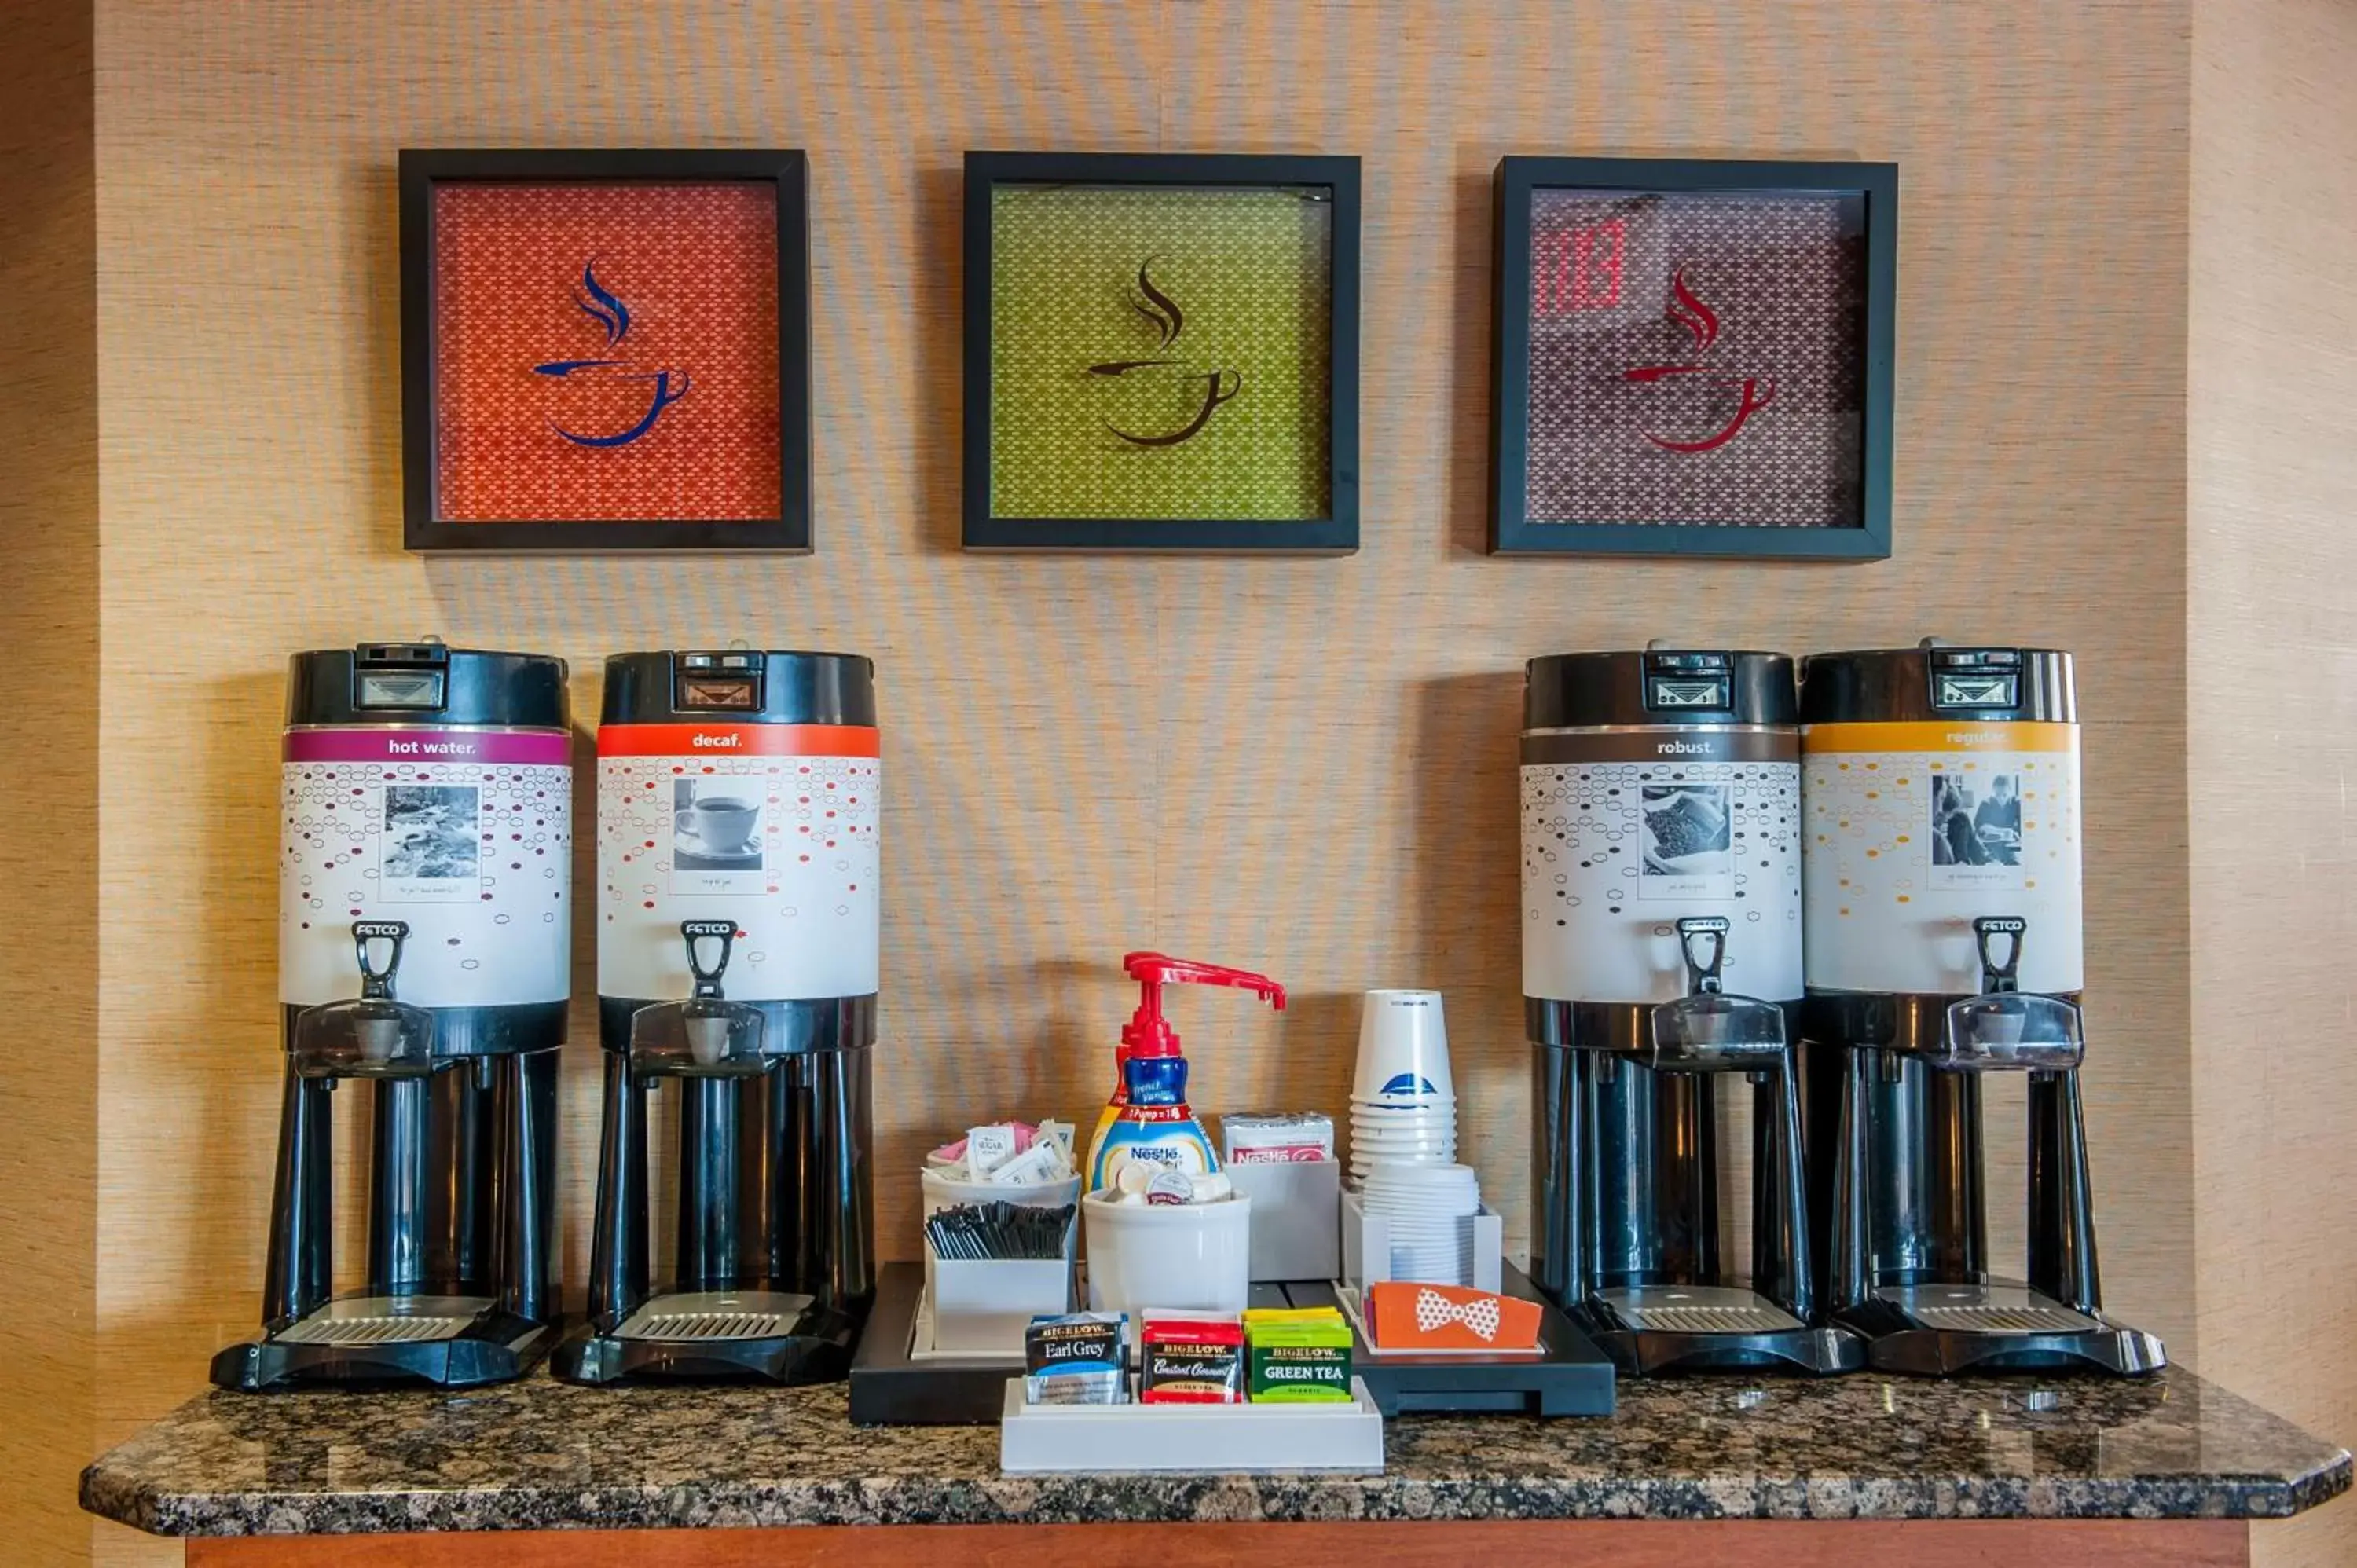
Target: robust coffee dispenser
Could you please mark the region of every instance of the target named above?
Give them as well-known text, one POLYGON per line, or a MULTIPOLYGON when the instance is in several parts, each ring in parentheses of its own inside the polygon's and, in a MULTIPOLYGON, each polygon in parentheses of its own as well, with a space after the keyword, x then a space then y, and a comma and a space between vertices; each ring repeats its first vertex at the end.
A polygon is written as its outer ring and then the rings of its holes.
POLYGON ((1818 1321, 1806 1228, 1797 1088, 1786 1023, 1802 992, 1799 754, 1792 660, 1774 653, 1675 650, 1569 654, 1529 663, 1521 753, 1523 989, 1534 1076, 1534 1275, 1627 1371, 1768 1366, 1824 1374, 1862 1365, 1863 1343, 1818 1321), (1748 1286, 1726 1276, 1720 1262, 1718 1079, 1738 1073, 1753 1083, 1752 1270, 1748 1286))
POLYGON ((280 989, 286 1063, 261 1337, 216 1356, 211 1380, 226 1389, 412 1380, 457 1387, 517 1377, 548 1347, 557 1312, 552 1257, 555 1078, 569 993, 570 740, 565 664, 556 658, 454 649, 428 641, 302 652, 291 660, 281 800, 280 989), (331 1092, 344 1080, 365 1080, 371 1101, 365 1283, 352 1294, 333 1297, 331 1092))
POLYGON ((608 659, 598 747, 598 990, 606 1080, 587 1336, 566 1341, 554 1359, 559 1375, 588 1383, 650 1376, 820 1380, 843 1375, 874 1289, 869 1063, 878 979, 879 753, 870 661, 850 654, 736 650, 630 653, 608 659), (668 1084, 676 1141, 675 1226, 670 1278, 658 1285, 651 1274, 650 1102, 668 1084))
POLYGON ((2136 1374, 2164 1364, 2159 1341, 2103 1317, 2079 1077, 2083 1050, 2079 738, 2071 656, 2055 650, 1926 644, 1917 649, 1831 653, 1808 660, 1803 691, 1806 860, 1808 1135, 1813 1204, 1826 1251, 1827 1299, 1839 1319, 1871 1336, 1874 1366, 1914 1373, 2088 1366, 2136 1374), (2028 1286, 2000 1282, 1989 1273, 1983 1170, 1983 1082, 1997 1070, 2028 1074, 2028 1286))

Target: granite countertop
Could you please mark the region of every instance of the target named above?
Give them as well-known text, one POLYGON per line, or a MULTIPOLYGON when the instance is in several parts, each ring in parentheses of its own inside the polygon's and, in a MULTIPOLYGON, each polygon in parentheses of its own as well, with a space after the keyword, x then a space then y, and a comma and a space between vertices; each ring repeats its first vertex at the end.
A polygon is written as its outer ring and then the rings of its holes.
POLYGON ((193 1401, 88 1467, 81 1499, 92 1511, 161 1535, 231 1535, 521 1529, 1192 1520, 1656 1518, 2283 1517, 2333 1498, 2351 1485, 2351 1455, 2193 1375, 2174 1369, 2146 1381, 2012 1378, 1923 1383, 1862 1375, 1818 1382, 1722 1379, 1621 1382, 1618 1414, 1605 1419, 1410 1415, 1387 1423, 1387 1472, 1381 1476, 1001 1476, 996 1428, 853 1428, 842 1385, 787 1391, 709 1386, 590 1391, 535 1377, 479 1392, 212 1394, 193 1401))

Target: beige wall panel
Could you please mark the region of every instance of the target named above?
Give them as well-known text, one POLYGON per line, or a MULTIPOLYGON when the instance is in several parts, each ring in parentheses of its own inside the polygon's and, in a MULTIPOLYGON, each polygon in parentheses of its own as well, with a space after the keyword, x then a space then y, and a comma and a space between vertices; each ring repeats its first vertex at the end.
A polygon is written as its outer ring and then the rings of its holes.
POLYGON ((0 294, 7 321, 0 387, 0 706, 10 717, 0 747, 0 887, 9 913, 0 923, 0 1015, 9 1026, 0 1055, 0 1321, 11 1325, 10 1366, 0 1384, 0 1511, 10 1561, 67 1563, 87 1561, 94 1524, 74 1506, 75 1476, 90 1447, 92 1418, 99 1125, 99 638, 100 630, 96 252, 91 11, 87 4, 56 4, 11 17, 0 65, 0 294))
MULTIPOLYGON (((2196 9, 2193 122, 2189 502, 2191 854, 2199 1333, 2202 1371, 2344 1443, 2357 1425, 2357 1247, 2340 1216, 2357 1180, 2357 1082, 2349 1073, 2357 820, 2347 792, 2357 758, 2357 9, 2337 0, 2206 0, 2196 9)), ((2357 1513, 2341 1508, 2254 1533, 2255 1561, 2277 1568, 2357 1560, 2357 1513)))
MULTIPOLYGON (((2078 650, 2088 725, 2093 1134, 2110 1300, 2135 1321, 2190 1340, 2181 514, 2188 21, 2184 5, 1778 5, 1157 4, 1018 5, 317 5, 103 6, 100 127, 108 635, 106 1171, 102 1220, 103 1440, 199 1386, 210 1350, 252 1326, 278 1071, 272 1023, 273 787, 280 671, 291 649, 419 632, 568 655, 586 722, 606 651, 728 638, 861 650, 879 660, 888 757, 885 1036, 877 1105, 886 1251, 913 1251, 910 1169, 927 1141, 984 1113, 1093 1112, 1129 996, 1111 966, 1132 945, 1268 968, 1303 997, 1281 1020, 1215 992, 1178 1002, 1203 1108, 1340 1102, 1362 987, 1430 983, 1448 990, 1470 1155, 1521 1230, 1527 1112, 1517 976, 1512 769, 1523 659, 1670 635, 1801 650, 1967 634, 2078 650), (434 145, 801 145, 812 153, 819 553, 806 560, 425 561, 401 553, 393 154, 434 145), (1506 151, 1863 156, 1902 164, 1896 560, 1863 567, 1485 559, 1490 171, 1506 151), (1333 562, 968 558, 958 553, 959 155, 983 146, 1357 152, 1366 160, 1362 551, 1333 562)), ((594 1133, 594 1047, 578 1026, 565 1090, 567 1268, 581 1275, 594 1133)))

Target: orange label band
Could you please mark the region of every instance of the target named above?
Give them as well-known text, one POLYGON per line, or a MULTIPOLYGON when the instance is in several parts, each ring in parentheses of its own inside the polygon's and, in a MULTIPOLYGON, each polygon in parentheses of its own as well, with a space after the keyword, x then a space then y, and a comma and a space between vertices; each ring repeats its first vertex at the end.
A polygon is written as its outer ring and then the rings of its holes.
POLYGON ((1833 723, 1805 726, 1801 734, 1803 755, 1835 753, 2072 753, 2079 748, 2079 730, 2076 725, 2052 722, 2008 721, 1975 723, 1963 722, 1833 723))
POLYGON ((788 756, 869 757, 880 757, 879 731, 872 726, 813 725, 759 725, 723 722, 603 725, 597 733, 597 752, 600 757, 788 756))

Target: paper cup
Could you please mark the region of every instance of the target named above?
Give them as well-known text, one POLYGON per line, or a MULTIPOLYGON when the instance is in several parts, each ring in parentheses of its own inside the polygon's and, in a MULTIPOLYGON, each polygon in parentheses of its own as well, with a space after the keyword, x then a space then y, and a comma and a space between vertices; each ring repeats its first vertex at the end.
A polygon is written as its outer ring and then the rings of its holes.
POLYGON ((1353 1151, 1351 1155, 1351 1176, 1365 1185, 1365 1179, 1385 1165, 1448 1165, 1458 1156, 1452 1146, 1441 1146, 1431 1153, 1421 1153, 1417 1155, 1409 1155, 1405 1153, 1375 1153, 1372 1151, 1353 1151))
POLYGON ((1440 993, 1436 991, 1377 990, 1365 993, 1353 1100, 1363 1105, 1424 1103, 1438 1097, 1454 1097, 1440 993))

